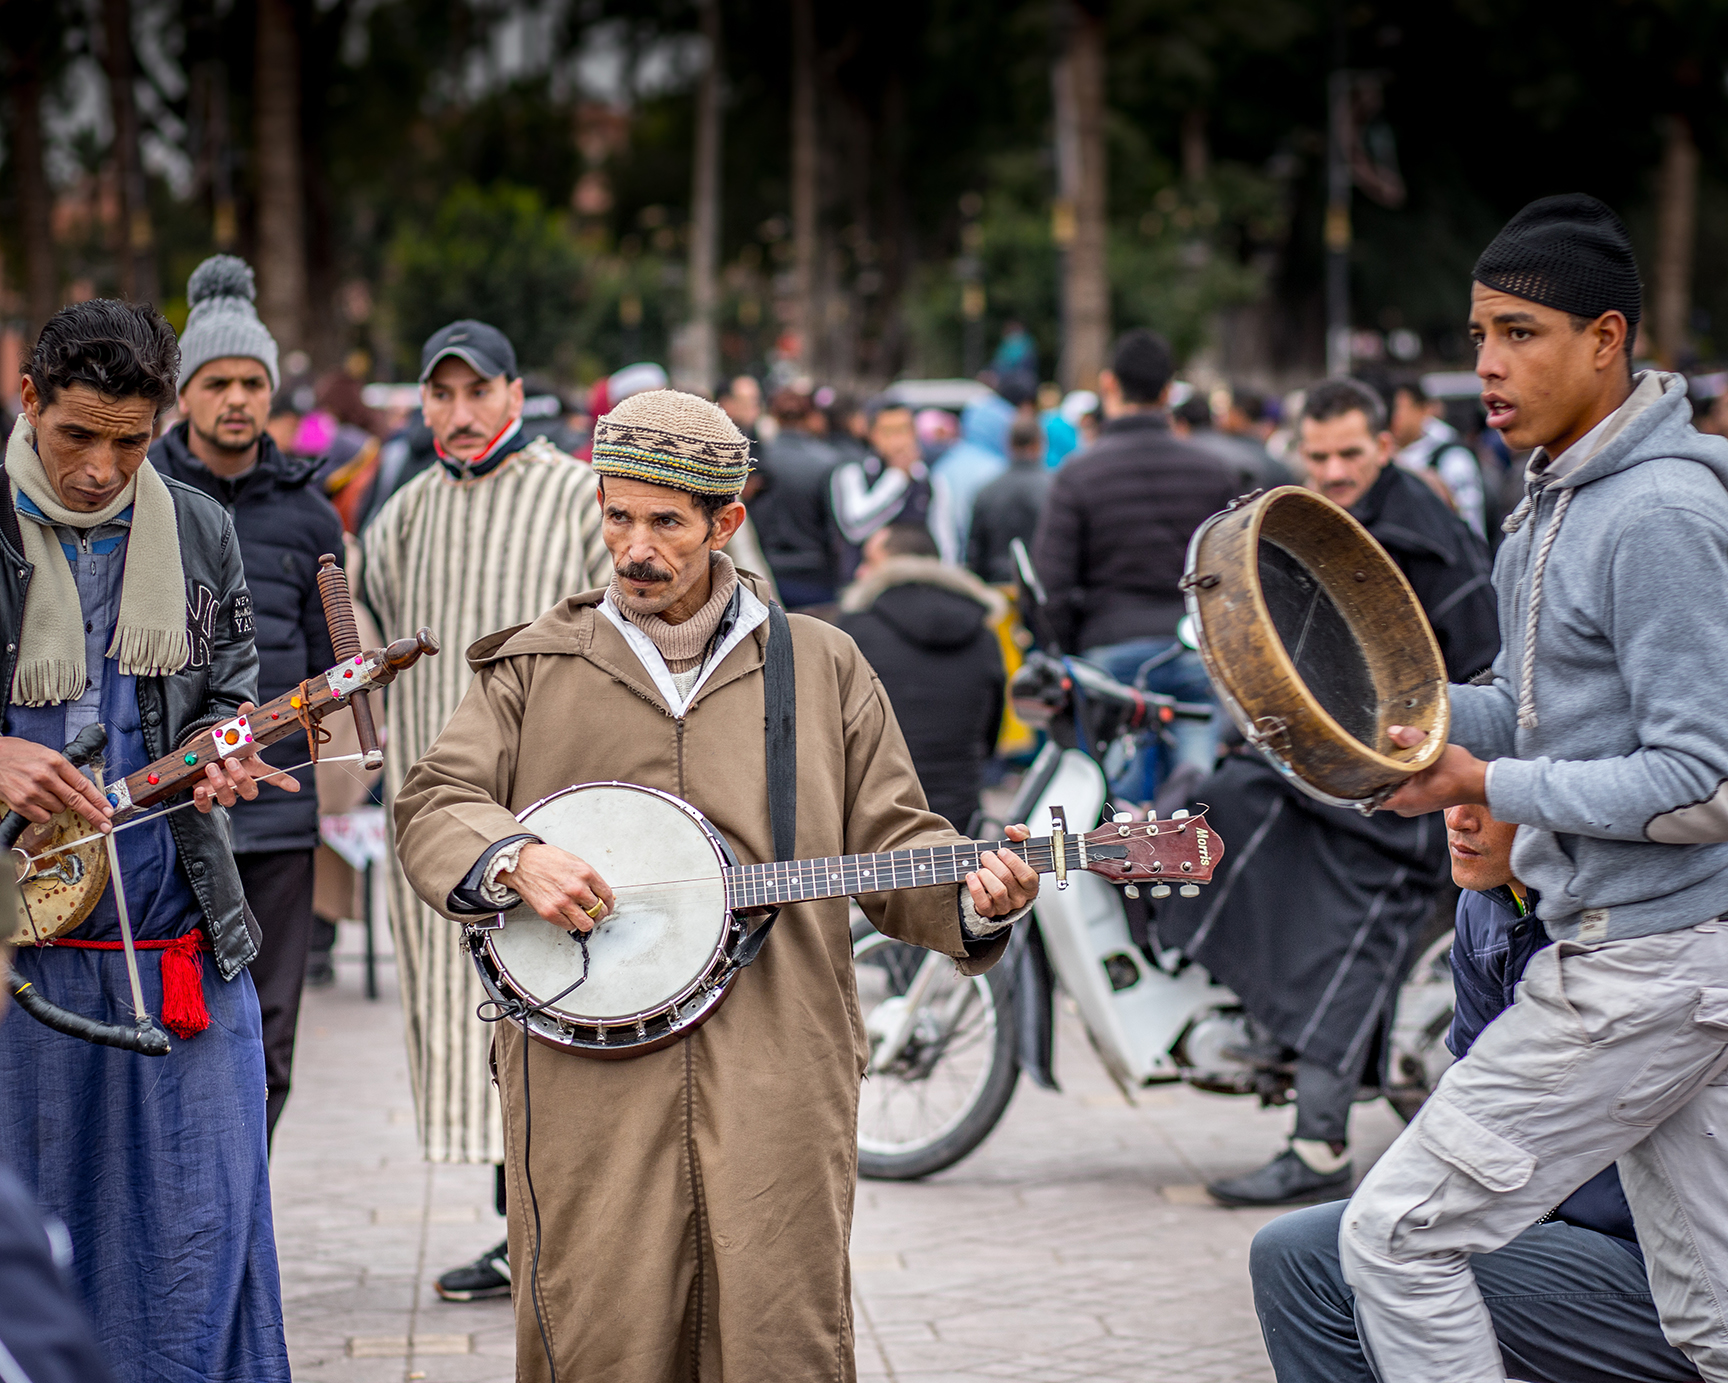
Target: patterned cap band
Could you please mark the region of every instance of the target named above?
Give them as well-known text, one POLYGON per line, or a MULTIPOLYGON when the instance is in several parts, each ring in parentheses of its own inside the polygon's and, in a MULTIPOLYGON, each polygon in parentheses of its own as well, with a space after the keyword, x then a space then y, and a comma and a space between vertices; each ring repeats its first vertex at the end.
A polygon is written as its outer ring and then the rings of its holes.
POLYGON ((750 471, 749 442, 719 407, 695 395, 662 389, 631 396, 595 423, 593 465, 599 475, 627 478, 695 494, 733 496, 740 492, 750 471))

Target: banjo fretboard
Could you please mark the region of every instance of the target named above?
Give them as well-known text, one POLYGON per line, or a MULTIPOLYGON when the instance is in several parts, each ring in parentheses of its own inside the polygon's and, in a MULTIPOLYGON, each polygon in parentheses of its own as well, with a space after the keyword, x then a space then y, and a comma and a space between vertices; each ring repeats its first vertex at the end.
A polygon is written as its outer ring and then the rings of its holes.
MULTIPOLYGON (((980 867, 979 858, 983 853, 1010 849, 1042 874, 1055 871, 1052 838, 1044 837, 1017 843, 1009 841, 973 842, 879 853, 771 862, 736 867, 727 871, 727 905, 731 908, 759 908, 803 901, 957 883, 980 867)), ((1065 836, 1069 867, 1078 868, 1081 848, 1079 836, 1065 836)))

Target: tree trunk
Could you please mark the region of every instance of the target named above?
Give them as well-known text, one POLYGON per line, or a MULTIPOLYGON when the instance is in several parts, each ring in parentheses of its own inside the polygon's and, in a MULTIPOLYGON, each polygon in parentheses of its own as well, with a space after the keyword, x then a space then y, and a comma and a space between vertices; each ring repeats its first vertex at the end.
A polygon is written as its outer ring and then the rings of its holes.
POLYGON ((1058 55, 1052 71, 1058 192, 1054 221, 1055 238, 1064 251, 1062 271, 1062 343, 1058 376, 1065 389, 1093 388, 1107 360, 1110 327, 1107 253, 1104 36, 1102 19, 1074 0, 1057 0, 1058 55))
POLYGON ((1696 232, 1696 207, 1699 155, 1686 119, 1676 114, 1666 119, 1664 149, 1658 177, 1657 204, 1657 241, 1654 278, 1653 324, 1657 357, 1665 369, 1678 369, 1690 364, 1689 328, 1692 303, 1692 278, 1696 232))
POLYGON ((1186 112, 1182 120, 1180 130, 1180 149, 1183 180, 1192 184, 1205 181, 1210 172, 1210 151, 1207 130, 1207 111, 1197 106, 1186 112))
POLYGON ((306 276, 300 110, 300 62, 299 39, 293 0, 256 0, 256 67, 253 88, 258 160, 256 267, 259 281, 259 312, 284 354, 305 347, 306 276))
POLYGON ((695 128, 688 254, 688 283, 689 317, 673 350, 676 387, 703 391, 715 385, 720 367, 717 334, 718 285, 717 278, 720 244, 721 162, 724 83, 720 0, 700 0, 700 24, 710 58, 696 93, 695 128))
POLYGON ((139 131, 135 99, 136 64, 131 31, 131 0, 103 0, 104 58, 110 97, 116 177, 120 195, 120 245, 118 253, 121 295, 134 301, 155 302, 158 295, 152 228, 139 143, 139 131))
POLYGON ((41 44, 20 49, 10 92, 13 119, 11 149, 16 174, 25 265, 28 320, 27 341, 32 344, 44 324, 59 306, 58 276, 51 230, 51 197, 43 161, 41 44))
POLYGON ((794 329, 797 335, 800 365, 809 370, 815 361, 815 336, 820 327, 817 299, 818 222, 818 146, 815 17, 813 0, 792 0, 792 104, 791 197, 794 297, 794 329))

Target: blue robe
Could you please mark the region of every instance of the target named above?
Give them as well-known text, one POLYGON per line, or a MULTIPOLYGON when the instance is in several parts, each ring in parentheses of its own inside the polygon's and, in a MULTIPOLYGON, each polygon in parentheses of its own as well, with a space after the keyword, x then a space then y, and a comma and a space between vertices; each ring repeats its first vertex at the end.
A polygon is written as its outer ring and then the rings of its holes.
MULTIPOLYGON (((259 1004, 247 971, 224 983, 206 956, 201 984, 211 1026, 159 1059, 92 1045, 50 1030, 14 1008, 0 1023, 0 1158, 71 1232, 74 1281, 120 1383, 289 1383, 273 1228, 265 1130, 265 1081, 259 1004)), ((5 733, 59 749, 72 737, 67 725, 98 713, 108 732, 107 777, 123 776, 147 764, 134 679, 100 656, 112 635, 125 537, 77 573, 86 615, 96 612, 86 658, 102 668, 99 687, 78 704, 7 708, 5 733)), ((134 934, 139 940, 178 938, 203 922, 166 820, 120 832, 117 842, 134 934)), ((123 953, 50 947, 20 949, 13 966, 52 1002, 95 1019, 131 1025, 132 1006, 123 953)), ((72 939, 119 940, 111 884, 72 939)), ((138 953, 146 1005, 161 1014, 160 952, 138 953)))

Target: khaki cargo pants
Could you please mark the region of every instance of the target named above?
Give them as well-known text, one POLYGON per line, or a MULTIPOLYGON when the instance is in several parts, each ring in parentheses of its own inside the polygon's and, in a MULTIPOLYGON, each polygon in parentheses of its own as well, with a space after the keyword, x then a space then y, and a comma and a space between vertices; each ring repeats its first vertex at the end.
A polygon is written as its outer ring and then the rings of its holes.
POLYGON ((1449 1068, 1434 1095, 1358 1188, 1343 1217, 1339 1250, 1369 1360, 1384 1383, 1502 1383, 1505 1367, 1467 1257, 1501 1248, 1606 1165, 1617 1160, 1666 1334, 1711 1383, 1728 1383, 1728 958, 1728 921, 1656 936, 1597 944, 1555 943, 1531 959, 1513 1004, 1485 1029, 1464 1060, 1449 1068))

